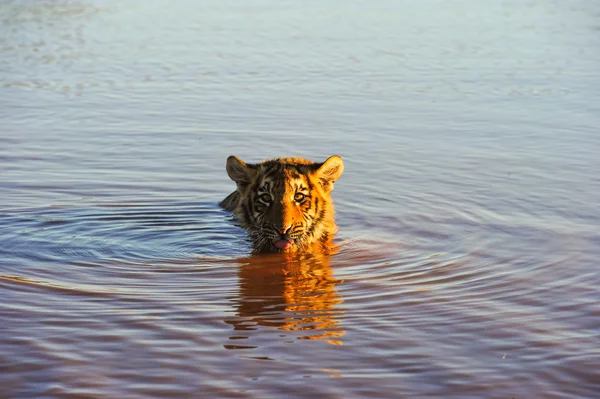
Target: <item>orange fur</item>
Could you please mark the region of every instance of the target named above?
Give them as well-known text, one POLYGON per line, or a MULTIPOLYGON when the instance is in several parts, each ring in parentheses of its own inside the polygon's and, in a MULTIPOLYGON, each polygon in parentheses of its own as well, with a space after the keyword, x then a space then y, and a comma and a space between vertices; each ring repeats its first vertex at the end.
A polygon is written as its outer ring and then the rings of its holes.
POLYGON ((281 158, 269 160, 256 164, 246 164, 237 157, 229 156, 226 168, 229 175, 237 184, 237 189, 219 204, 226 209, 233 212, 243 228, 247 230, 256 251, 274 251, 279 250, 288 251, 309 250, 317 245, 323 248, 328 248, 337 229, 334 219, 334 209, 331 197, 334 182, 342 175, 344 167, 342 159, 338 156, 332 156, 322 163, 316 163, 300 158, 281 158))

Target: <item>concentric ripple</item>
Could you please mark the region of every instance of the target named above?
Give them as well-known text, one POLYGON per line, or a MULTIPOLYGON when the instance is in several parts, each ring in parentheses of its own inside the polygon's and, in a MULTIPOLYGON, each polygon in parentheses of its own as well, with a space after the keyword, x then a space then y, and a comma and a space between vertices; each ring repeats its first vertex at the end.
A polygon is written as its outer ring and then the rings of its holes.
POLYGON ((593 399, 600 393, 600 316, 598 260, 600 256, 599 3, 594 1, 332 1, 74 1, 4 0, 0 6, 0 398, 265 399, 298 398, 593 399), (336 205, 337 247, 331 254, 252 254, 246 235, 217 203, 236 188, 225 172, 225 159, 233 154, 251 163, 278 156, 300 156, 319 161, 338 153, 346 167, 332 194, 336 205))

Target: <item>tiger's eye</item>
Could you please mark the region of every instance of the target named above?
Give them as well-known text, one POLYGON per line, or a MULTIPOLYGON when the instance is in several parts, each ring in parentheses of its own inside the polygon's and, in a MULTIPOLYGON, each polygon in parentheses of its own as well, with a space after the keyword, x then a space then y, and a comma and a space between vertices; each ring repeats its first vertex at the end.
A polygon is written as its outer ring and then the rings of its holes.
POLYGON ((305 199, 305 194, 301 193, 296 193, 294 197, 294 201, 299 202, 297 203, 302 203, 305 199))
POLYGON ((265 193, 260 196, 260 199, 266 203, 270 203, 271 202, 271 198, 270 194, 266 193, 265 193))

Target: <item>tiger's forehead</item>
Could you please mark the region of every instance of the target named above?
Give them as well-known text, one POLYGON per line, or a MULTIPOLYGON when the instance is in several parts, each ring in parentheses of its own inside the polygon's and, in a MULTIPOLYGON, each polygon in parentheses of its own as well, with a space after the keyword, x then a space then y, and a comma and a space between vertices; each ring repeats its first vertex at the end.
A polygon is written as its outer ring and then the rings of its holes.
POLYGON ((310 183, 308 176, 294 167, 289 166, 274 169, 272 168, 260 170, 257 181, 259 191, 272 191, 292 190, 297 191, 309 189, 310 183))

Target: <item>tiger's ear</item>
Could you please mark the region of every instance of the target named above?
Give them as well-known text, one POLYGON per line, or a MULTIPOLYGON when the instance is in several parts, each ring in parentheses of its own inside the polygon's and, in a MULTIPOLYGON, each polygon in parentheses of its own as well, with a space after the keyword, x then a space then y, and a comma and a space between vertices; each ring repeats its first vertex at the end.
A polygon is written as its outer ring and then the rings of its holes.
POLYGON ((342 174, 344 170, 344 166, 342 158, 334 154, 318 167, 316 174, 324 188, 329 191, 333 190, 333 184, 342 174))
POLYGON ((230 178, 237 183, 251 183, 252 179, 256 173, 256 169, 250 167, 242 160, 235 156, 232 155, 228 157, 226 164, 226 170, 230 178))

